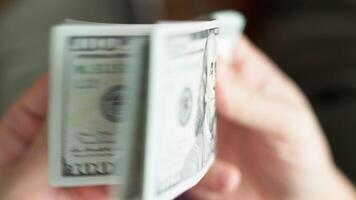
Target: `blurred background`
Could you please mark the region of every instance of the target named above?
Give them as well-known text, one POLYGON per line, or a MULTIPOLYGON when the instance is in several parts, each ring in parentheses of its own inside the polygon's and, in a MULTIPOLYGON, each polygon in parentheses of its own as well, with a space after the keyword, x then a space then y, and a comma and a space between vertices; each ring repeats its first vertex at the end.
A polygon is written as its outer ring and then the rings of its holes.
POLYGON ((350 0, 180 0, 45 0, 0 0, 0 116, 4 113, 11 102, 18 98, 29 85, 48 70, 48 61, 49 31, 51 26, 61 23, 67 18, 89 21, 113 23, 151 23, 161 19, 180 20, 193 19, 203 14, 222 9, 234 9, 242 11, 248 19, 246 34, 278 64, 281 68, 299 84, 310 100, 320 120, 331 145, 335 159, 340 168, 356 183, 356 0, 350 0))

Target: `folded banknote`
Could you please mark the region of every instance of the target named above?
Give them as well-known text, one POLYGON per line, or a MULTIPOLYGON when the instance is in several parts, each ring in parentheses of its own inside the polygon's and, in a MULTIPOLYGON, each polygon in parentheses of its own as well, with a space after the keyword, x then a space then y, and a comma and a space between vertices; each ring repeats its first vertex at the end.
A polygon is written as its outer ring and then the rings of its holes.
POLYGON ((202 22, 166 22, 150 25, 131 25, 97 24, 74 22, 56 26, 52 29, 51 44, 51 85, 49 134, 50 168, 50 184, 56 187, 68 187, 94 185, 119 185, 122 189, 121 199, 172 199, 193 186, 204 176, 215 159, 216 149, 216 125, 217 121, 215 91, 216 75, 218 22, 213 20, 202 22))

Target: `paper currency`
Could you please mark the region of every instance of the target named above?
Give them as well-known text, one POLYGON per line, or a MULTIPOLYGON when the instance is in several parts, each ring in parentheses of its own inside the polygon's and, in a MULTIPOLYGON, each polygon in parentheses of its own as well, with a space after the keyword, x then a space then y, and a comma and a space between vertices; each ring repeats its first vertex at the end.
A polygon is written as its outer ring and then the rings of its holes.
POLYGON ((144 65, 145 47, 148 41, 146 34, 136 35, 125 35, 114 33, 109 27, 101 28, 90 26, 72 26, 68 25, 55 28, 53 34, 51 84, 52 84, 50 120, 50 157, 51 181, 52 185, 67 186, 118 183, 117 172, 121 166, 123 156, 127 150, 125 140, 119 138, 123 133, 124 124, 127 111, 124 105, 128 99, 126 94, 129 89, 125 81, 129 79, 128 68, 144 65), (107 29, 105 34, 101 33, 107 29))
POLYGON ((215 159, 216 125, 215 87, 216 65, 216 37, 219 33, 217 21, 203 22, 173 23, 168 22, 152 25, 124 25, 75 23, 56 26, 52 32, 51 59, 51 87, 49 148, 50 152, 50 183, 54 186, 64 187, 90 185, 119 184, 124 188, 120 194, 123 199, 172 199, 193 186, 203 177, 215 159))
POLYGON ((216 37, 218 30, 215 21, 205 23, 167 24, 159 27, 152 33, 151 68, 151 77, 150 81, 147 132, 150 137, 146 148, 147 158, 152 159, 146 167, 148 179, 147 186, 144 191, 144 196, 150 199, 169 199, 174 197, 196 184, 205 174, 215 158, 216 119, 215 100, 216 49, 216 37))

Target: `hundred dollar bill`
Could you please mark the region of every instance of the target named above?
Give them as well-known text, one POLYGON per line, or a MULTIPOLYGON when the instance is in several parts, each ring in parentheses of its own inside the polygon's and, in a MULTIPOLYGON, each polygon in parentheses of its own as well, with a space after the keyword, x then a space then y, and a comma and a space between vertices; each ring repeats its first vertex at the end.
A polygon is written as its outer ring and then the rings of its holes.
POLYGON ((215 158, 216 124, 215 88, 216 64, 216 36, 218 32, 216 22, 208 22, 206 23, 176 24, 167 24, 156 29, 152 35, 151 48, 151 66, 149 106, 147 129, 151 137, 146 150, 150 151, 152 162, 148 163, 147 170, 153 170, 144 194, 151 199, 171 199, 196 184, 208 170, 215 158))
POLYGON ((117 172, 121 166, 127 147, 126 140, 119 137, 124 137, 123 130, 127 112, 122 105, 126 103, 129 87, 125 81, 130 79, 128 71, 133 67, 142 66, 147 52, 145 47, 148 42, 147 31, 145 27, 133 28, 84 25, 62 25, 54 28, 52 38, 51 100, 50 121, 50 135, 49 139, 51 183, 58 186, 70 186, 118 183, 117 172), (121 34, 124 29, 125 34, 121 34))
POLYGON ((50 181, 53 186, 72 186, 114 184, 122 184, 124 189, 120 195, 124 199, 172 199, 196 184, 208 170, 215 158, 216 126, 215 86, 216 66, 216 36, 219 32, 216 20, 207 22, 167 23, 152 25, 71 24, 58 26, 52 31, 51 73, 50 134, 49 140, 50 158, 50 181))

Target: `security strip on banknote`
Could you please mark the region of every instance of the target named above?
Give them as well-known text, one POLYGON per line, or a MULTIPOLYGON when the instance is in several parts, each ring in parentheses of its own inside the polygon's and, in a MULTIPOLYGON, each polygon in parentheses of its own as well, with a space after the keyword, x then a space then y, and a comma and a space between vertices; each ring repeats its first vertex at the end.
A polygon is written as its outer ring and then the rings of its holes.
POLYGON ((65 187, 95 185, 120 185, 121 199, 172 199, 193 186, 205 175, 215 158, 216 126, 215 85, 216 79, 216 38, 219 32, 216 20, 207 22, 165 23, 150 25, 124 25, 77 23, 59 25, 52 30, 51 59, 51 90, 49 134, 50 168, 50 182, 52 186, 65 187))

